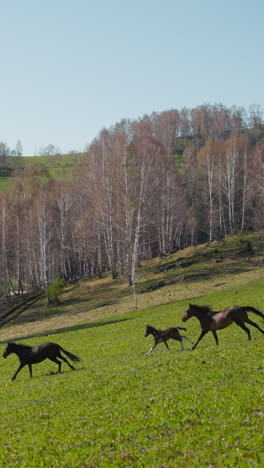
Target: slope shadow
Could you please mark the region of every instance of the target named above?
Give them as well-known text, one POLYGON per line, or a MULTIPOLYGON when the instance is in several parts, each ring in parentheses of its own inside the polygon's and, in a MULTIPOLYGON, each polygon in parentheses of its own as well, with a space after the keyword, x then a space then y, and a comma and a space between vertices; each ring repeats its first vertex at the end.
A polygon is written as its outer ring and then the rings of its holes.
POLYGON ((245 262, 244 264, 230 264, 224 263, 224 268, 218 268, 219 263, 216 263, 214 269, 207 268, 205 263, 205 268, 199 271, 195 271, 195 269, 189 270, 189 273, 187 273, 186 269, 178 270, 173 274, 167 274, 162 281, 161 279, 157 280, 149 279, 138 284, 138 293, 143 294, 159 289, 166 286, 169 286, 176 283, 180 283, 188 281, 193 283, 202 279, 206 280, 208 278, 213 279, 217 279, 217 277, 222 276, 224 271, 229 274, 240 274, 249 271, 251 268, 251 266, 245 262))
MULTIPOLYGON (((82 302, 88 302, 84 299, 77 299, 73 301, 65 301, 60 305, 55 307, 51 306, 47 307, 47 306, 40 302, 34 305, 34 310, 27 309, 24 314, 22 310, 21 314, 16 316, 8 322, 2 325, 2 326, 7 328, 14 325, 14 324, 19 325, 27 323, 33 323, 39 321, 43 321, 56 316, 57 317, 61 315, 68 315, 66 310, 65 312, 65 306, 69 306, 69 304, 76 304, 82 302)), ((109 300, 92 306, 85 308, 85 312, 108 306, 112 306, 118 303, 118 301, 109 300)), ((76 306, 76 311, 70 310, 69 315, 75 315, 81 312, 84 312, 84 310, 79 310, 76 306)))
MULTIPOLYGON (((92 328, 96 328, 108 325, 116 324, 116 323, 128 321, 134 319, 132 318, 119 318, 121 319, 116 319, 105 321, 95 321, 90 323, 86 323, 78 324, 72 326, 64 327, 53 330, 49 330, 42 333, 36 334, 29 334, 17 337, 12 338, 12 341, 19 341, 27 339, 34 337, 38 337, 47 336, 58 334, 62 334, 67 332, 71 332, 79 330, 92 328)), ((0 341, 0 344, 4 344, 7 342, 5 341, 0 341)))

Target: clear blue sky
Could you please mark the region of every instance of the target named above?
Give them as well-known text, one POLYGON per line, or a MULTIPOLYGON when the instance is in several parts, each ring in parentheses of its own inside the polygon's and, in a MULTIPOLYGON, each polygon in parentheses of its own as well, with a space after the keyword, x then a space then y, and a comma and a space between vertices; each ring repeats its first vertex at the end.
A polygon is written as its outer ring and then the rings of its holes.
POLYGON ((0 90, 0 139, 13 148, 17 140, 21 140, 25 155, 32 155, 41 147, 51 143, 65 151, 71 149, 82 150, 104 127, 108 127, 124 118, 137 118, 154 111, 158 112, 172 108, 193 107, 204 103, 243 106, 247 108, 252 104, 264 105, 264 59, 263 55, 264 37, 264 0, 158 0, 0 0, 1 27, 0 40, 1 85, 0 90))

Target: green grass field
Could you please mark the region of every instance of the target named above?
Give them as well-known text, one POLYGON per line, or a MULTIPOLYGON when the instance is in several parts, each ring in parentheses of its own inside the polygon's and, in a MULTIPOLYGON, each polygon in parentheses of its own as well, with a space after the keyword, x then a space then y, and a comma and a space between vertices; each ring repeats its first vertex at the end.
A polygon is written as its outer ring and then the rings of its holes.
MULTIPOLYGON (((48 309, 44 303, 0 329, 0 352, 3 353, 6 339, 23 338, 22 342, 33 346, 45 341, 55 341, 81 358, 74 372, 63 362, 61 375, 55 374, 57 365, 49 361, 33 366, 33 378, 30 380, 28 369, 24 368, 13 383, 10 380, 18 366, 18 358, 13 355, 1 360, 1 399, 0 466, 39 467, 154 467, 218 468, 227 467, 260 467, 264 465, 264 335, 251 327, 252 341, 248 341, 246 333, 234 324, 218 333, 219 343, 217 348, 212 333, 206 335, 195 351, 190 351, 187 341, 183 353, 179 342, 169 341, 171 354, 162 343, 148 356, 143 355, 153 345, 153 337, 144 338, 146 323, 161 328, 184 325, 181 319, 189 303, 208 304, 215 310, 231 305, 251 305, 264 312, 262 255, 263 251, 262 233, 251 236, 253 246, 258 246, 252 257, 241 257, 241 250, 248 237, 231 238, 216 246, 201 246, 178 253, 164 261, 158 260, 144 263, 138 276, 138 289, 144 291, 147 286, 163 279, 168 285, 149 293, 139 294, 139 309, 135 311, 130 292, 121 278, 114 282, 107 278, 69 286, 63 298, 64 304, 56 309, 48 309), (189 258, 190 265, 183 268, 173 268, 161 274, 160 267, 179 261, 181 257, 189 258), (215 263, 220 250, 223 257, 225 262, 215 263)), ((185 324, 188 338, 195 342, 200 332, 199 322, 194 318, 185 324)), ((250 313, 250 318, 264 328, 264 321, 250 313)))
POLYGON ((5 176, 0 176, 0 191, 4 191, 9 190, 10 186, 11 177, 5 176))
POLYGON ((72 180, 72 174, 74 169, 80 160, 84 157, 85 153, 77 153, 75 154, 64 154, 52 156, 28 156, 17 158, 13 156, 7 157, 7 164, 10 171, 9 175, 6 174, 6 171, 0 171, 0 191, 10 191, 12 188, 15 180, 16 172, 15 170, 17 165, 21 166, 25 166, 26 169, 36 164, 42 164, 46 167, 49 174, 51 176, 58 180, 62 179, 65 180, 72 180))

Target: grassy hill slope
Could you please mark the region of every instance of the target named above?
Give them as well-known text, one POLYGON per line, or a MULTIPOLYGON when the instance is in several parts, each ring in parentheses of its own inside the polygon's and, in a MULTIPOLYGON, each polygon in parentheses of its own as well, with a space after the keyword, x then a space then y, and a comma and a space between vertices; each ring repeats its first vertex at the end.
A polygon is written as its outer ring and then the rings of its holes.
MULTIPOLYGON (((0 462, 3 466, 89 468, 129 467, 142 468, 238 467, 243 468, 264 466, 264 417, 263 366, 264 338, 259 331, 252 328, 252 341, 248 341, 245 332, 235 325, 219 332, 219 347, 216 346, 211 333, 206 336, 195 351, 181 351, 179 342, 170 342, 171 353, 161 344, 148 356, 143 356, 153 343, 153 337, 143 338, 147 322, 159 328, 182 324, 181 318, 190 301, 200 304, 209 304, 216 310, 231 304, 252 305, 263 311, 264 233, 231 237, 220 244, 214 243, 190 248, 166 258, 143 263, 138 272, 139 309, 134 309, 131 293, 123 277, 113 281, 108 277, 70 285, 63 296, 63 305, 56 308, 47 307, 45 300, 1 329, 0 353, 4 353, 4 340, 24 337, 24 342, 32 346, 45 341, 55 341, 81 358, 81 362, 76 365, 77 371, 72 372, 64 362, 62 375, 55 374, 56 364, 46 361, 33 367, 33 379, 29 378, 28 368, 23 369, 13 383, 9 381, 18 366, 17 358, 12 355, 1 361, 1 383, 2 419, 0 437, 0 462)), ((200 332, 199 322, 193 318, 185 324, 187 336, 195 342, 200 332)), ((264 328, 262 320, 254 315, 254 319, 264 328)))
MULTIPOLYGON (((217 307, 214 298, 219 297, 223 306, 237 303, 237 289, 242 292, 255 283, 261 285, 264 277, 264 232, 250 234, 243 234, 227 238, 221 243, 215 242, 187 248, 164 259, 157 258, 151 261, 143 261, 137 272, 137 287, 138 305, 140 310, 147 310, 165 305, 169 308, 184 311, 185 304, 189 299, 193 301, 208 294, 213 309, 217 307), (231 304, 225 300, 226 294, 232 297, 231 304)), ((114 280, 106 274, 104 278, 87 281, 83 281, 68 286, 62 298, 62 305, 56 307, 48 306, 45 298, 5 326, 0 329, 0 341, 27 336, 35 336, 53 331, 75 327, 86 327, 103 320, 111 321, 135 312, 131 288, 127 284, 126 278, 121 276, 114 280)), ((262 298, 255 295, 248 298, 254 306, 262 310, 262 298)))
POLYGON ((77 153, 73 154, 64 154, 52 156, 41 156, 19 157, 11 156, 6 158, 6 165, 4 169, 0 170, 0 191, 9 191, 12 187, 15 177, 23 172, 24 168, 27 168, 35 164, 43 164, 47 169, 49 174, 56 179, 60 179, 71 180, 73 170, 76 165, 85 154, 86 153, 77 153))

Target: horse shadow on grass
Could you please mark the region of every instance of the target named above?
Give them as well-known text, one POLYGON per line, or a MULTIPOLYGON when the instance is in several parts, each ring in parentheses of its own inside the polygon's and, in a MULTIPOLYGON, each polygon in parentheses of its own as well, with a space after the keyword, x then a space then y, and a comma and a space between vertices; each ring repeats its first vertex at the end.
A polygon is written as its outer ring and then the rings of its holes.
MULTIPOLYGON (((77 368, 76 368, 73 370, 65 370, 64 372, 64 370, 59 373, 56 371, 52 371, 54 370, 47 371, 47 373, 46 374, 42 374, 47 376, 48 376, 48 377, 61 375, 62 374, 67 374, 73 372, 81 371, 86 368, 84 367, 86 366, 82 366, 77 368)), ((40 375, 39 377, 41 377, 40 375)))

